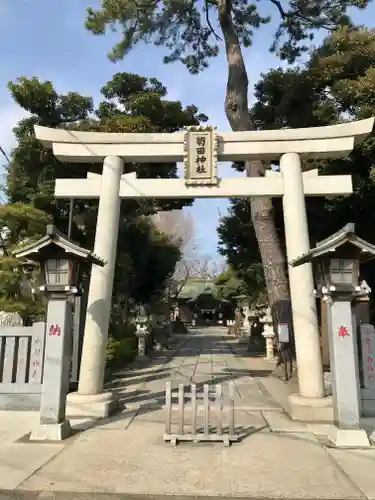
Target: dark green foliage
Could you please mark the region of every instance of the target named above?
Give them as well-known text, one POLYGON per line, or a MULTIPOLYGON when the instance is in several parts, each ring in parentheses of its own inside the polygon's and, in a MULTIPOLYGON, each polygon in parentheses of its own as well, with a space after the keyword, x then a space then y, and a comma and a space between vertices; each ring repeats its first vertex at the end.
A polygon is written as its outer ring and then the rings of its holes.
MULTIPOLYGON (((265 282, 259 249, 250 215, 250 202, 246 199, 231 199, 229 208, 228 215, 221 219, 218 227, 219 243, 219 253, 226 258, 236 277, 246 289, 245 294, 254 300, 261 299, 265 293, 265 282)), ((281 204, 275 201, 275 206, 279 207, 275 214, 278 220, 279 236, 283 242, 283 230, 279 205, 281 204)))
POLYGON ((27 323, 41 317, 44 313, 44 300, 40 297, 35 297, 31 291, 39 279, 39 270, 38 266, 27 277, 22 266, 23 262, 12 257, 12 250, 26 240, 38 239, 45 234, 45 226, 51 221, 49 216, 31 205, 15 203, 13 204, 0 206, 0 226, 2 234, 0 241, 1 254, 0 259, 0 311, 12 313, 19 313, 23 320, 27 323))
MULTIPOLYGON (((89 170, 101 174, 101 166, 94 164, 76 164, 62 163, 55 159, 51 150, 46 149, 35 138, 33 126, 57 127, 75 130, 114 132, 174 132, 185 126, 196 125, 208 119, 193 105, 183 108, 181 102, 167 100, 167 90, 158 80, 127 73, 117 73, 102 89, 103 101, 95 108, 91 97, 82 96, 74 92, 63 94, 58 93, 51 82, 43 82, 36 78, 28 79, 24 77, 9 83, 9 89, 14 100, 24 109, 29 112, 31 116, 19 122, 14 130, 17 140, 17 145, 12 154, 8 170, 6 191, 12 207, 21 207, 24 212, 29 207, 41 214, 40 222, 44 229, 46 220, 51 221, 63 232, 68 232, 69 200, 55 200, 54 193, 55 178, 85 178, 89 170)), ((146 216, 161 210, 176 208, 191 204, 192 200, 165 200, 141 199, 123 201, 121 207, 119 237, 113 307, 115 315, 132 301, 148 301, 151 297, 162 293, 166 282, 174 272, 174 267, 180 256, 178 249, 152 227, 146 216)), ((72 238, 87 248, 93 248, 98 200, 74 200, 72 238)), ((139 177, 172 178, 177 175, 176 164, 126 164, 125 172, 136 171, 139 177)), ((29 226, 28 235, 32 227, 32 211, 22 223, 19 210, 17 221, 7 216, 5 223, 20 226, 19 235, 25 233, 21 226, 27 222, 29 226)))
MULTIPOLYGON (((269 71, 256 86, 257 102, 250 111, 258 129, 271 129, 287 127, 303 127, 333 124, 348 119, 360 119, 375 115, 375 30, 344 28, 325 40, 321 47, 312 54, 306 66, 285 71, 278 69, 269 71)), ((375 158, 375 133, 356 147, 348 158, 306 164, 306 168, 318 168, 322 174, 352 174, 354 190, 353 194, 346 197, 332 197, 328 199, 314 198, 307 200, 308 217, 311 243, 313 245, 349 222, 355 222, 357 234, 375 244, 375 212, 374 208, 375 190, 374 176, 375 158)), ((253 228, 249 222, 250 214, 247 202, 242 200, 232 200, 229 216, 223 219, 219 227, 220 244, 221 252, 240 273, 247 266, 260 266, 260 258, 253 228)), ((283 233, 282 214, 280 204, 274 200, 275 221, 281 237, 283 233)), ((363 268, 364 277, 369 280, 370 286, 375 287, 375 269, 372 263, 363 268)))
POLYGON ((239 277, 237 272, 234 271, 232 267, 228 267, 226 271, 219 275, 215 282, 217 290, 217 298, 227 300, 233 302, 236 297, 246 295, 252 292, 252 290, 249 290, 245 282, 239 277))
POLYGON ((119 42, 114 46, 109 56, 114 61, 124 58, 128 52, 140 42, 144 42, 166 47, 169 52, 164 58, 165 64, 178 60, 185 64, 191 73, 197 73, 208 66, 210 59, 218 55, 223 38, 217 33, 219 23, 223 29, 223 18, 229 13, 241 45, 247 47, 251 46, 254 31, 271 21, 270 11, 275 18, 278 26, 269 46, 270 50, 278 53, 281 58, 292 63, 301 53, 305 52, 318 29, 333 30, 340 26, 350 26, 351 22, 347 12, 349 7, 365 8, 370 0, 291 0, 284 2, 277 0, 267 2, 250 3, 246 0, 206 0, 202 3, 195 0, 179 0, 165 1, 133 0, 127 1, 105 0, 99 9, 89 8, 85 27, 95 35, 102 35, 108 30, 117 31, 121 33, 119 42))

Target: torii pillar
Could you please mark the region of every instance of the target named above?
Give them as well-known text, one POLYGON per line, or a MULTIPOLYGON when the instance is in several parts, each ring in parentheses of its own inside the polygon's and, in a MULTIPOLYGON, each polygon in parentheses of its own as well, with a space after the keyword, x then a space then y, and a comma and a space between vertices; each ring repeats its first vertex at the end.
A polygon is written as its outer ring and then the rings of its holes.
POLYGON ((108 416, 117 405, 111 392, 103 392, 105 360, 105 352, 108 340, 108 334, 117 248, 120 209, 121 199, 119 195, 119 188, 124 162, 120 157, 110 156, 104 159, 98 192, 99 201, 94 248, 94 253, 101 256, 107 263, 105 267, 92 266, 88 296, 78 388, 78 393, 72 393, 68 395, 70 413, 84 414, 88 412, 91 416, 104 417, 108 416))

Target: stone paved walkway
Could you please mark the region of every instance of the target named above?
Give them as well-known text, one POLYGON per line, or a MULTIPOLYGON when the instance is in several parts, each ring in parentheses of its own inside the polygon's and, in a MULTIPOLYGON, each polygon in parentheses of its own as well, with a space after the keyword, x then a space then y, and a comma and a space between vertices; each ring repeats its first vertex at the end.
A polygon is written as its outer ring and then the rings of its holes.
MULTIPOLYGON (((254 411, 267 410, 281 410, 281 406, 264 391, 254 378, 250 376, 247 361, 249 357, 246 348, 246 344, 239 344, 237 340, 226 335, 226 328, 208 328, 194 331, 180 350, 170 361, 165 363, 161 359, 157 360, 145 369, 134 368, 123 372, 116 382, 114 390, 129 410, 145 406, 159 406, 165 403, 165 386, 167 381, 172 381, 172 389, 177 389, 181 383, 188 389, 191 384, 196 384, 198 390, 205 384, 210 384, 210 390, 214 390, 214 384, 223 384, 224 395, 228 393, 228 383, 233 382, 235 386, 235 406, 244 410, 254 411)), ((274 365, 261 358, 262 368, 271 371, 274 365)))
MULTIPOLYGON (((219 496, 222 500, 226 498, 279 499, 375 499, 375 449, 361 450, 341 450, 326 448, 322 439, 327 429, 307 424, 292 422, 279 406, 265 390, 262 383, 272 366, 262 358, 250 358, 246 353, 246 346, 239 346, 236 340, 225 338, 225 330, 209 329, 195 332, 187 337, 187 342, 173 359, 156 359, 147 367, 129 369, 116 379, 116 389, 127 408, 109 418, 85 423, 86 429, 60 444, 12 442, 15 432, 0 447, 0 487, 14 492, 0 491, 0 500, 32 500, 36 499, 55 500, 113 500, 117 499, 136 500, 135 495, 160 495, 149 499, 162 500, 176 494, 175 500, 182 500, 181 495, 197 497, 219 496), (164 424, 164 388, 166 380, 172 380, 175 388, 180 382, 187 386, 192 382, 209 384, 234 382, 236 389, 236 423, 249 430, 243 439, 229 448, 213 443, 183 443, 176 447, 163 442, 164 424)), ((18 415, 19 426, 25 429, 26 419, 18 415)), ((79 428, 78 421, 71 421, 75 429, 79 428)), ((5 420, 3 426, 4 437, 6 433, 5 420)))

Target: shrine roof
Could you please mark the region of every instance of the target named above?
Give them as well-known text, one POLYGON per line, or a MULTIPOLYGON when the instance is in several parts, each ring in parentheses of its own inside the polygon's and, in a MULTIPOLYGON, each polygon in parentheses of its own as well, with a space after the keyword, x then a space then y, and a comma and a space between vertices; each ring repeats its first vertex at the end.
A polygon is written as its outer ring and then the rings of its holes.
POLYGON ((214 281, 205 279, 197 277, 198 278, 189 278, 183 286, 179 295, 180 299, 196 299, 199 295, 204 294, 208 294, 212 295, 216 297, 217 288, 214 281))

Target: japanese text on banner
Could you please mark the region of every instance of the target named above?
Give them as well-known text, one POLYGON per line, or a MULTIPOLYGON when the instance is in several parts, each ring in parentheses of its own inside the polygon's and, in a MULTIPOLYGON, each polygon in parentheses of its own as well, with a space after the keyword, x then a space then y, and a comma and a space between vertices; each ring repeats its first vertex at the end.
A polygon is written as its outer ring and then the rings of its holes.
POLYGON ((369 324, 362 324, 360 328, 361 332, 362 357, 362 361, 364 384, 365 388, 371 389, 375 389, 375 330, 373 326, 369 324))
POLYGON ((206 151, 206 143, 207 141, 205 136, 200 135, 195 138, 196 146, 196 156, 195 160, 196 166, 196 172, 199 174, 206 174, 207 172, 207 168, 206 164, 207 160, 206 151))
POLYGON ((188 153, 189 157, 189 177, 192 179, 210 179, 212 174, 211 155, 211 132, 206 132, 190 132, 189 143, 189 149, 188 153))

